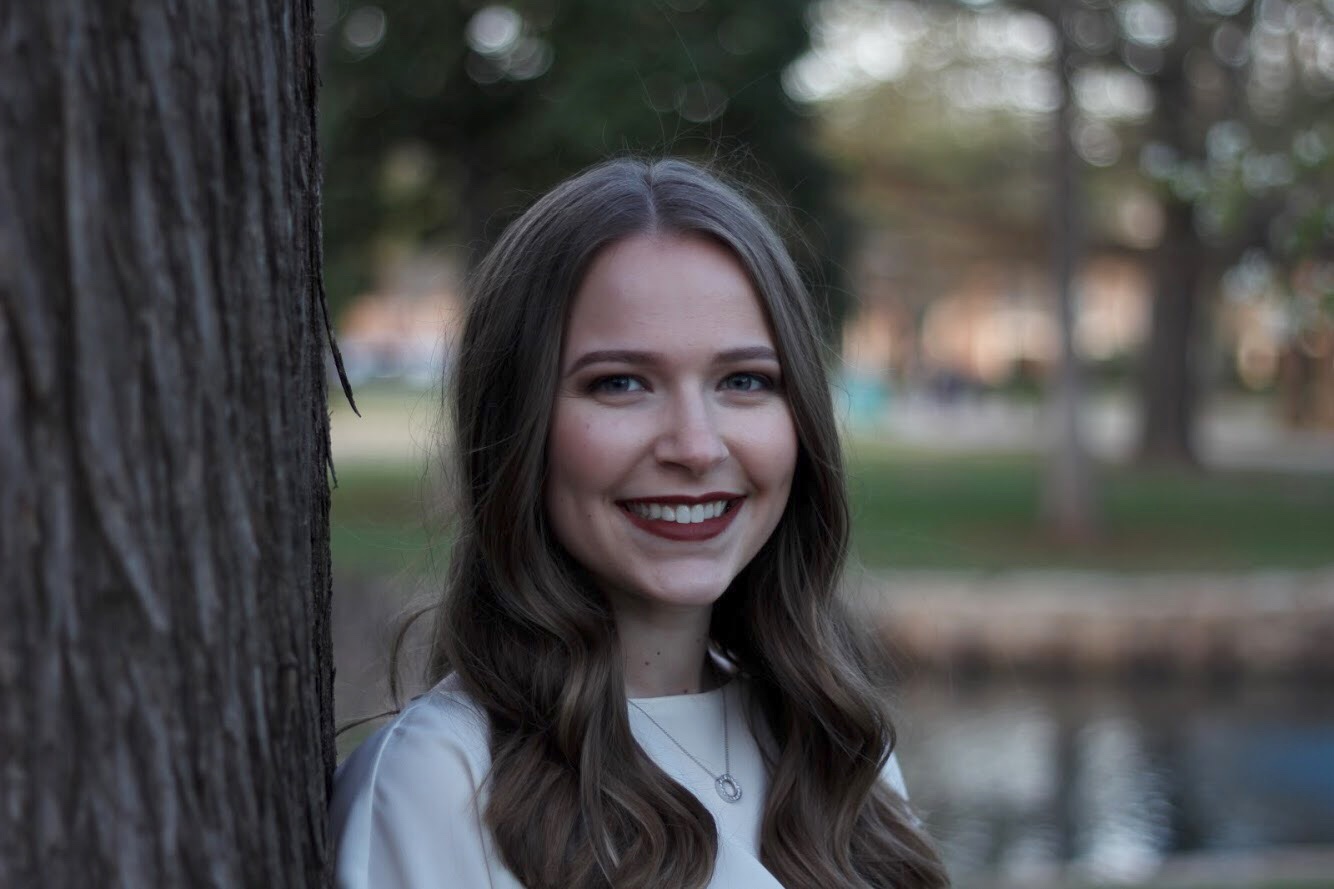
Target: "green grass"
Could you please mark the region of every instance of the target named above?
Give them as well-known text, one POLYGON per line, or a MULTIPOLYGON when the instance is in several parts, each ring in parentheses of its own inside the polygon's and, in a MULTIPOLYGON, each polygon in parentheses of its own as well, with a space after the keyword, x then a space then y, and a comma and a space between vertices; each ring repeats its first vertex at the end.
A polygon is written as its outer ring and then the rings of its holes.
MULTIPOLYGON (((1254 473, 1193 473, 1147 472, 1125 467, 1101 467, 1098 471, 1102 513, 1102 536, 1094 543, 1079 546, 1059 545, 1038 525, 1041 464, 1036 457, 938 455, 858 443, 849 454, 849 481, 854 513, 854 545, 861 562, 870 569, 972 569, 1062 568, 1117 571, 1180 570, 1219 571, 1268 568, 1308 569, 1334 565, 1334 476, 1254 473)), ((336 569, 378 574, 439 570, 445 551, 443 534, 426 532, 423 519, 433 498, 421 467, 402 463, 351 463, 337 467, 340 485, 333 495, 333 548, 336 569)))
POLYGON ((1334 564, 1334 476, 1228 472, 1201 473, 1154 471, 1105 466, 1097 470, 1102 532, 1094 542, 1077 546, 1057 543, 1038 521, 1042 464, 1037 457, 1016 455, 940 456, 860 444, 851 449, 849 467, 856 549, 867 568, 950 568, 992 570, 1040 567, 1121 571, 1171 570, 1310 569, 1334 564))
POLYGON ((428 530, 427 518, 433 509, 432 495, 422 466, 399 462, 365 463, 355 462, 337 466, 338 487, 333 490, 331 516, 331 545, 335 570, 363 575, 391 575, 403 573, 423 573, 440 568, 446 548, 443 533, 428 530))

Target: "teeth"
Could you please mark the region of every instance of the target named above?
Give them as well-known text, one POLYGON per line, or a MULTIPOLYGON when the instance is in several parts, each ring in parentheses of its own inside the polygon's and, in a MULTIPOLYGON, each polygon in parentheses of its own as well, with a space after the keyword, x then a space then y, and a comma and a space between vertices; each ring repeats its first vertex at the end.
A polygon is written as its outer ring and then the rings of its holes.
POLYGON ((683 524, 691 524, 709 520, 721 516, 726 510, 726 500, 721 500, 703 504, 688 505, 669 505, 639 502, 628 504, 628 508, 637 515, 647 519, 658 520, 683 524))

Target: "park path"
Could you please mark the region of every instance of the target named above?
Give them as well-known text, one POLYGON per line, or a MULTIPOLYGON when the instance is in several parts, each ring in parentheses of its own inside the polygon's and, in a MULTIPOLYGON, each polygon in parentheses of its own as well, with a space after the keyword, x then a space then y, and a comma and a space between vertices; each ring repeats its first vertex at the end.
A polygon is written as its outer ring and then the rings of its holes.
MULTIPOLYGON (((875 422, 863 422, 854 427, 855 434, 906 446, 960 452, 1040 452, 1045 448, 1050 427, 1041 405, 995 396, 980 396, 950 403, 923 397, 907 396, 892 402, 875 422)), ((1197 427, 1197 442, 1201 463, 1208 468, 1334 473, 1334 430, 1299 430, 1286 427, 1277 418, 1275 404, 1262 399, 1219 398, 1206 405, 1197 427)), ((1133 401, 1125 396, 1107 395, 1089 398, 1082 420, 1085 439, 1093 455, 1109 462, 1129 461, 1136 444, 1138 418, 1133 401)))

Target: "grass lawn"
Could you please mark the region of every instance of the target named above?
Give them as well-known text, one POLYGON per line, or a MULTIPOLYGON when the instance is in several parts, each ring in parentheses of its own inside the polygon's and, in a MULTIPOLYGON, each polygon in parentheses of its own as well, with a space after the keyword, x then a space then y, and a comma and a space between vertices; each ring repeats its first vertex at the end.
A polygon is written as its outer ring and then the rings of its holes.
MULTIPOLYGON (((849 449, 849 479, 853 504, 855 549, 868 569, 973 569, 1062 568, 1119 571, 1223 571, 1267 568, 1312 569, 1334 564, 1334 475, 1148 472, 1124 467, 1102 467, 1098 470, 1104 535, 1097 543, 1076 547, 1056 545, 1037 522, 1041 463, 1036 457, 1007 455, 947 455, 892 449, 860 441, 849 449)), ((335 568, 365 574, 393 574, 440 570, 446 550, 442 536, 424 531, 423 517, 434 498, 420 466, 403 462, 346 462, 338 465, 339 488, 333 494, 333 547, 335 568)))
POLYGON ((349 572, 364 576, 422 574, 442 569, 447 552, 447 542, 439 532, 428 531, 433 496, 422 465, 404 462, 348 462, 336 465, 338 485, 332 492, 331 523, 331 547, 334 572, 349 572))
POLYGON ((936 455, 860 443, 852 446, 849 463, 856 549, 868 568, 944 568, 967 569, 1062 568, 1119 571, 1221 571, 1266 568, 1310 569, 1334 564, 1334 475, 1149 471, 1119 466, 1101 466, 1097 471, 1102 533, 1096 542, 1081 546, 1059 545, 1038 523, 1042 466, 1039 457, 1015 455, 936 455))

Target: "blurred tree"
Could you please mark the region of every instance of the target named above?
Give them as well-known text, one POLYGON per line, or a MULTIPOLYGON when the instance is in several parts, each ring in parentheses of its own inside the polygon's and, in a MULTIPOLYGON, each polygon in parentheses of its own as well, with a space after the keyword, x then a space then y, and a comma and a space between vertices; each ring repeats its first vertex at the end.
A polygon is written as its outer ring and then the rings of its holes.
POLYGON ((1088 233, 1092 244, 1140 253, 1153 275, 1151 331, 1140 360, 1141 457, 1148 461, 1192 463, 1201 376, 1209 362, 1203 318, 1225 275, 1243 260, 1266 267, 1293 298, 1290 322, 1309 354, 1311 317, 1329 317, 1315 309, 1331 288, 1314 282, 1334 280, 1328 245, 1334 242, 1334 120, 1328 113, 1334 93, 1334 7, 1319 0, 1069 0, 836 0, 834 7, 883 11, 901 42, 888 42, 883 57, 868 66, 859 57, 874 39, 852 39, 859 65, 888 85, 860 96, 855 89, 825 110, 839 157, 857 159, 867 184, 892 180, 901 203, 905 183, 919 182, 948 224, 902 235, 913 240, 913 281, 957 276, 961 251, 975 260, 991 247, 1031 260, 1034 222, 1032 194, 1047 191, 1020 159, 1036 157, 1051 172, 1056 142, 1032 138, 1035 122, 1052 114, 1058 79, 1033 70, 1050 52, 1028 22, 1005 13, 1028 13, 1045 19, 1053 35, 1058 11, 1070 45, 1069 78, 1076 104, 1069 129, 1094 198, 1088 233), (979 24, 976 33, 945 13, 970 14, 979 24), (962 220, 974 224, 963 252, 957 242, 962 220), (918 57, 894 64, 906 42, 918 57))
MULTIPOLYGON (((912 300, 919 312, 942 291, 958 287, 977 265, 1046 264, 1055 298, 1059 350, 1048 384, 1050 443, 1041 499, 1044 525, 1060 540, 1083 541, 1094 537, 1099 522, 1092 468, 1080 425, 1085 383, 1076 346, 1077 278, 1088 240, 1084 195, 1084 166, 1076 150, 1078 49, 1067 33, 1066 4, 1036 0, 1014 4, 1025 13, 988 11, 985 26, 973 31, 973 3, 963 10, 951 0, 879 5, 849 0, 846 20, 824 26, 853 54, 879 51, 902 60, 877 63, 892 74, 893 90, 852 90, 829 109, 828 139, 836 156, 859 169, 855 178, 867 185, 856 205, 868 221, 893 230, 905 245, 894 258, 895 298, 912 300), (980 92, 976 79, 1036 80, 1042 87, 1029 96, 1007 96, 994 108, 951 109, 952 93, 980 92), (983 37, 1024 31, 1013 46, 985 46, 985 58, 976 58, 983 37), (889 36, 880 47, 860 36, 879 27, 889 36), (913 44, 914 58, 900 44, 913 44)), ((797 72, 809 89, 819 92, 821 81, 837 82, 841 61, 829 59, 824 70, 797 72)), ((863 71, 877 67, 858 58, 863 71)))
POLYGON ((1143 415, 1141 456, 1147 460, 1194 462, 1193 431, 1201 361, 1195 359, 1200 301, 1218 293, 1223 275, 1249 253, 1256 252, 1289 274, 1334 232, 1334 127, 1328 113, 1334 92, 1334 60, 1319 47, 1334 44, 1334 10, 1326 3, 1226 0, 1192 3, 1178 1, 1164 7, 1173 26, 1173 37, 1162 49, 1161 63, 1142 72, 1154 90, 1155 106, 1140 156, 1140 170, 1157 184, 1164 211, 1164 234, 1155 254, 1157 278, 1152 333, 1141 380, 1143 415))
POLYGON ((1012 109, 956 108, 949 92, 969 73, 971 46, 960 35, 964 15, 950 4, 851 2, 847 20, 817 22, 817 32, 828 32, 813 58, 799 63, 793 75, 799 95, 805 97, 821 121, 821 142, 849 183, 847 200, 858 221, 876 241, 877 275, 893 281, 895 297, 919 317, 938 296, 957 287, 977 265, 1043 262, 1049 254, 1048 193, 1050 166, 1033 146, 1050 140, 1050 109, 1038 114, 1017 113, 1012 109), (905 45, 870 43, 869 53, 888 59, 901 56, 883 87, 869 76, 870 84, 840 85, 826 66, 861 68, 864 53, 857 37, 885 28, 884 18, 905 45))
POLYGON ((810 0, 678 0, 636 3, 609 0, 517 0, 507 3, 324 0, 323 4, 325 95, 322 107, 326 150, 326 232, 332 297, 343 300, 367 286, 386 242, 466 244, 474 258, 531 198, 582 167, 617 152, 671 153, 716 160, 745 181, 770 183, 780 218, 785 204, 796 212, 789 238, 816 288, 836 313, 846 221, 831 199, 832 172, 809 145, 808 122, 782 89, 781 72, 809 45, 804 19, 810 0))
MULTIPOLYGON (((1097 140, 1119 142, 1116 154, 1135 164, 1134 172, 1153 187, 1160 222, 1148 256, 1153 282, 1150 334, 1141 361, 1139 389, 1141 416, 1139 458, 1147 462, 1193 464, 1197 458, 1194 435, 1203 368, 1201 316, 1226 271, 1248 251, 1259 250, 1286 268, 1310 253, 1312 228, 1329 237, 1333 199, 1329 179, 1333 133, 1327 113, 1334 90, 1334 66, 1325 47, 1334 42, 1334 9, 1315 0, 1080 0, 1063 5, 1090 107, 1117 91, 1144 90, 1150 109, 1143 126, 1121 128, 1119 135, 1093 125, 1089 106, 1081 123, 1087 158, 1101 166, 1115 164, 1115 158, 1098 158, 1097 140)), ((1031 9, 1035 0, 1012 0, 1031 9)))
POLYGON ((1072 87, 1076 63, 1069 20, 1058 0, 1048 0, 1039 6, 1051 23, 1056 47, 1052 56, 1053 76, 1058 92, 1052 123, 1053 162, 1049 165, 1052 235, 1052 277, 1056 298, 1060 348, 1055 372, 1048 383, 1049 420, 1055 427, 1046 462, 1041 498, 1046 526, 1061 540, 1076 542, 1092 539, 1098 523, 1091 462, 1081 428, 1084 387, 1082 362, 1076 343, 1077 294, 1075 277, 1085 253, 1085 217, 1081 167, 1074 142, 1077 109, 1072 87))
POLYGON ((263 2, 114 4, 71 1, 5 4, 0 64, 0 536, 0 885, 8 887, 308 887, 328 884, 331 855, 325 811, 333 760, 326 400, 315 108, 316 69, 310 5, 263 2))

